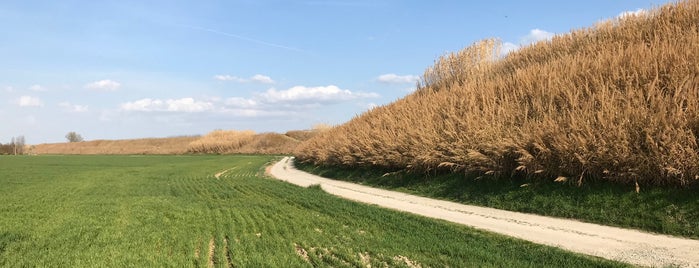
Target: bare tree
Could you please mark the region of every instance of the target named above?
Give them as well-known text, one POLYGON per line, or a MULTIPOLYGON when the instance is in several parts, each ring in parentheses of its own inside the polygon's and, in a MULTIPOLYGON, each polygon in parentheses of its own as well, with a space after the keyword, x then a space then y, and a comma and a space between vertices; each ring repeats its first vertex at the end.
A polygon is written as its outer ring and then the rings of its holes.
POLYGON ((69 143, 70 142, 81 142, 83 141, 83 137, 79 134, 73 131, 70 132, 65 135, 67 136, 65 136, 69 143))
POLYGON ((19 136, 17 137, 12 137, 10 142, 11 143, 0 146, 0 153, 3 154, 8 154, 19 155, 24 154, 25 140, 24 136, 19 136))
POLYGON ((24 154, 25 144, 25 140, 24 136, 19 136, 15 138, 15 154, 24 154))

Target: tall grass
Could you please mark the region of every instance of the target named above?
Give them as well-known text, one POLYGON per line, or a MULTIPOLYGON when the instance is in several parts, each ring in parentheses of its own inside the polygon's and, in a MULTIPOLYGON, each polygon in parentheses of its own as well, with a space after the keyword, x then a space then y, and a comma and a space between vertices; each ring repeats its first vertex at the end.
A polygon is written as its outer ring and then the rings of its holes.
POLYGON ((219 154, 285 154, 291 154, 299 143, 303 140, 308 140, 321 131, 317 129, 303 130, 289 131, 285 134, 273 133, 263 133, 257 134, 253 131, 249 130, 245 131, 229 130, 217 130, 213 131, 199 139, 190 143, 187 150, 190 153, 219 154))
POLYGON ((236 130, 214 130, 201 138, 190 143, 188 147, 188 152, 195 153, 218 153, 216 154, 229 153, 238 149, 244 145, 252 141, 253 137, 255 136, 255 132, 251 130, 238 131, 236 130))
POLYGON ((500 43, 496 40, 481 41, 461 51, 441 57, 426 72, 416 92, 389 105, 375 108, 334 129, 322 133, 298 147, 294 154, 302 161, 322 165, 356 166, 371 165, 387 168, 426 171, 441 170, 498 175, 523 175, 533 178, 567 180, 580 184, 587 180, 606 180, 625 184, 685 186, 696 182, 699 177, 699 148, 696 141, 699 130, 699 1, 685 1, 666 5, 641 15, 614 19, 534 44, 499 58, 500 43))

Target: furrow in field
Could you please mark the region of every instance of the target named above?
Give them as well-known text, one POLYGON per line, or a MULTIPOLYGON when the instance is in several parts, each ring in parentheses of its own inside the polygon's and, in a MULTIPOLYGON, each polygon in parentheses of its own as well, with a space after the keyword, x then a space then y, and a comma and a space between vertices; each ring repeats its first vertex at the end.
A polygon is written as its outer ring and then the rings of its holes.
POLYGON ((208 245, 208 261, 207 263, 210 268, 215 266, 215 247, 216 249, 215 241, 214 237, 211 237, 211 238, 208 245))
POLYGON ((232 255, 232 252, 230 246, 230 240, 227 234, 224 238, 223 245, 224 243, 224 250, 226 262, 226 267, 234 267, 231 255, 232 255))

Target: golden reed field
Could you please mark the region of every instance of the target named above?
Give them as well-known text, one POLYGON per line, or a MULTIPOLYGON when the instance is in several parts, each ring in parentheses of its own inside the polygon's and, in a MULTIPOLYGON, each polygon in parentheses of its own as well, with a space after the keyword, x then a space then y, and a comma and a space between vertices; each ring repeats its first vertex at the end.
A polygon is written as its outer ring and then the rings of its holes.
POLYGON ((322 133, 299 146, 294 153, 299 160, 319 165, 370 166, 423 172, 439 170, 487 175, 526 176, 532 179, 566 180, 580 184, 587 180, 605 180, 625 184, 686 186, 699 181, 699 150, 697 139, 699 132, 699 1, 683 1, 663 6, 637 16, 628 16, 599 23, 589 28, 576 30, 524 48, 501 57, 499 40, 484 40, 462 50, 442 57, 427 69, 416 92, 392 104, 376 108, 338 127, 322 133))
POLYGON ((80 142, 64 143, 41 144, 31 147, 27 151, 33 154, 290 154, 299 143, 308 139, 329 128, 323 125, 319 125, 310 130, 303 130, 289 131, 284 134, 272 133, 263 133, 257 134, 253 131, 221 130, 215 130, 203 136, 192 136, 122 140, 100 140, 80 142))

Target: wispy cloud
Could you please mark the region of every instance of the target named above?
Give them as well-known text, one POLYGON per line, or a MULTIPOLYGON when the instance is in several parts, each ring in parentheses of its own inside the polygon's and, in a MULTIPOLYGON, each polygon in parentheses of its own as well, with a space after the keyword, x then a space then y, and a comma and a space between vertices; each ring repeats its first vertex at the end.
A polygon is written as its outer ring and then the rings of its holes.
POLYGON ((215 74, 214 79, 221 81, 232 81, 242 83, 246 83, 250 82, 266 84, 274 84, 275 82, 271 77, 259 74, 257 74, 249 78, 243 78, 235 76, 227 75, 216 75, 215 74))
POLYGON ((25 96, 21 96, 18 100, 17 98, 17 104, 21 107, 42 107, 44 104, 42 100, 36 97, 30 96, 25 96))
POLYGON ((188 113, 210 111, 214 109, 214 104, 206 101, 199 101, 192 98, 170 99, 164 100, 147 98, 121 104, 121 110, 126 111, 151 112, 184 112, 188 113))
POLYGON ((502 45, 502 49, 501 53, 504 55, 505 55, 511 52, 519 49, 520 47, 519 45, 509 42, 504 42, 502 45))
POLYGON ((520 43, 516 44, 511 42, 503 42, 501 54, 504 56, 511 52, 519 49, 524 46, 545 40, 549 40, 555 36, 555 33, 550 32, 536 28, 531 30, 528 34, 520 38, 520 43))
POLYGON ((115 91, 119 89, 121 85, 120 83, 112 80, 106 79, 105 80, 101 80, 90 83, 86 85, 85 84, 85 88, 92 90, 101 91, 115 91))
POLYGON ((648 11, 644 9, 640 8, 635 11, 624 11, 617 15, 617 18, 621 19, 629 17, 632 17, 639 16, 647 14, 648 11))
POLYGON ((41 86, 41 85, 36 84, 31 86, 30 85, 29 90, 37 92, 43 92, 47 91, 47 88, 41 86))
POLYGON ((317 104, 324 103, 332 103, 356 99, 363 98, 376 98, 380 96, 375 93, 371 93, 355 92, 337 87, 333 85, 327 86, 313 87, 297 86, 284 90, 280 90, 270 89, 263 93, 259 94, 259 97, 266 102, 273 103, 305 103, 303 104, 313 103, 317 104))
POLYGON ((399 75, 391 73, 387 74, 385 74, 378 76, 376 80, 379 82, 393 84, 398 84, 415 83, 419 81, 420 77, 416 75, 399 75))
POLYGON ((80 113, 87 112, 88 110, 88 106, 86 105, 80 105, 72 104, 69 102, 62 102, 58 104, 58 105, 66 110, 66 111, 80 113))
POLYGON ((259 107, 262 104, 256 100, 238 97, 232 97, 225 100, 224 104, 227 106, 246 109, 255 108, 259 107))
POLYGON ((555 33, 550 32, 543 30, 536 28, 538 29, 532 29, 528 34, 523 37, 521 41, 525 44, 529 44, 545 40, 549 40, 555 36, 555 33))
POLYGON ((357 92, 331 85, 314 87, 297 86, 284 90, 269 89, 255 94, 250 98, 237 97, 225 98, 212 98, 196 99, 191 97, 178 99, 158 99, 146 98, 120 104, 119 110, 125 112, 157 112, 180 113, 197 113, 206 112, 216 114, 226 114, 232 111, 237 114, 244 110, 247 115, 255 114, 262 115, 282 115, 289 113, 283 109, 299 110, 355 100, 376 98, 380 96, 376 93, 357 92))
POLYGON ((179 25, 182 27, 200 31, 207 32, 219 35, 233 38, 249 42, 271 47, 279 48, 287 50, 307 53, 304 50, 297 48, 289 46, 273 43, 257 39, 236 34, 212 29, 195 26, 187 25, 179 25))
POLYGON ((276 82, 273 80, 268 76, 257 74, 250 78, 251 81, 266 84, 273 84, 276 82))

